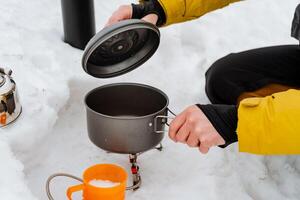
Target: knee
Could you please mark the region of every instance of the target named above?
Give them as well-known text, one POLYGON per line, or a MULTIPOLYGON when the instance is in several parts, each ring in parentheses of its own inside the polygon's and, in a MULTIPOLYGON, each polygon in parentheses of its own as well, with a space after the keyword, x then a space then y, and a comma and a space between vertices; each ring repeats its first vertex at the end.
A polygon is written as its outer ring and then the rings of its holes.
POLYGON ((231 89, 233 89, 231 84, 233 75, 234 68, 232 68, 236 65, 233 65, 232 60, 233 55, 229 53, 229 55, 222 58, 216 61, 207 71, 205 75, 206 79, 206 83, 205 87, 206 93, 209 99, 212 103, 217 104, 228 103, 225 98, 230 92, 231 89))

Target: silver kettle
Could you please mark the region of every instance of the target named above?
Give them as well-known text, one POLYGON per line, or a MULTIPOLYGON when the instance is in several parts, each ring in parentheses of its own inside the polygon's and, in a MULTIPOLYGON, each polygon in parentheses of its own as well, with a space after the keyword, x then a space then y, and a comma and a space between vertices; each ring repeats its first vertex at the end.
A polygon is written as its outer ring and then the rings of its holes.
POLYGON ((0 67, 0 127, 4 127, 13 122, 18 118, 22 111, 22 109, 17 92, 16 85, 16 84, 11 75, 12 75, 12 70, 3 68, 0 67))

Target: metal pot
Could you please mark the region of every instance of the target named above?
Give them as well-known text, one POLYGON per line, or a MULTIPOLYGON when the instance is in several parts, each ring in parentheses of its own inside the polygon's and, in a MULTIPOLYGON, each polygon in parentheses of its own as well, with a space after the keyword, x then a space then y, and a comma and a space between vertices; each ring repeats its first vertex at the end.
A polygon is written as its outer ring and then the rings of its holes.
POLYGON ((22 110, 21 105, 19 102, 19 98, 17 92, 16 85, 14 81, 11 76, 12 75, 12 71, 8 69, 0 68, 0 127, 3 127, 11 123, 16 120, 19 116, 22 110))
POLYGON ((139 153, 153 148, 159 144, 163 138, 164 134, 164 130, 168 113, 168 108, 167 108, 169 101, 167 95, 160 90, 151 86, 133 83, 118 83, 116 84, 111 84, 96 88, 88 93, 85 98, 85 101, 87 113, 87 127, 90 140, 98 147, 107 151, 116 153, 133 154, 139 153))

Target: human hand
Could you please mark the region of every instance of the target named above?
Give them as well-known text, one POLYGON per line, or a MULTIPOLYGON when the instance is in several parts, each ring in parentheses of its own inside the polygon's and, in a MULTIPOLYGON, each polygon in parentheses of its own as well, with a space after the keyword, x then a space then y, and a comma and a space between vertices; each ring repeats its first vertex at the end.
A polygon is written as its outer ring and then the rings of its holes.
MULTIPOLYGON (((106 27, 114 24, 120 21, 128 19, 131 19, 133 15, 133 10, 132 5, 122 5, 115 11, 109 19, 105 26, 106 27)), ((142 20, 143 20, 153 24, 156 25, 158 18, 159 17, 155 14, 149 14, 142 18, 142 20)))
POLYGON ((211 147, 225 144, 225 140, 221 136, 216 130, 208 119, 202 111, 196 105, 192 105, 186 109, 181 113, 170 123, 169 136, 174 142, 179 142, 187 145, 191 147, 198 147, 200 152, 204 154, 208 153, 208 152, 211 147))

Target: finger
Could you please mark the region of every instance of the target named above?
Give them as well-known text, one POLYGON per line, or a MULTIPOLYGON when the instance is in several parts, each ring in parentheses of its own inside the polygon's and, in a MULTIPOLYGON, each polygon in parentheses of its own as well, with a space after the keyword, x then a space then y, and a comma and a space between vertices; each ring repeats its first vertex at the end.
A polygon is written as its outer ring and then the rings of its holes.
POLYGON ((199 151, 203 154, 207 154, 209 150, 210 149, 202 144, 200 144, 199 149, 199 151))
POLYGON ((218 139, 216 139, 217 141, 215 146, 220 145, 225 145, 226 142, 225 141, 223 138, 224 137, 218 137, 218 139))
POLYGON ((109 19, 105 26, 105 27, 110 26, 118 22, 124 20, 133 18, 132 17, 132 6, 130 5, 122 5, 124 6, 120 6, 118 10, 114 12, 110 18, 109 19))
POLYGON ((105 27, 110 26, 120 21, 122 21, 120 20, 122 19, 117 16, 112 16, 105 25, 105 27))
POLYGON ((200 142, 197 135, 192 133, 190 133, 186 143, 188 143, 186 144, 190 147, 199 147, 200 143, 200 142))
POLYGON ((185 122, 186 118, 186 114, 184 112, 175 117, 175 119, 171 121, 169 131, 169 137, 175 142, 176 142, 176 138, 175 137, 178 131, 185 122))
POLYGON ((182 126, 177 133, 175 137, 176 141, 179 142, 183 143, 185 144, 190 133, 190 131, 186 123, 182 125, 182 126))
POLYGON ((200 138, 201 144, 205 146, 206 147, 210 148, 221 144, 219 142, 219 137, 221 136, 217 135, 205 134, 207 135, 205 135, 200 138))
POLYGON ((155 14, 151 14, 147 15, 141 19, 143 20, 153 24, 156 25, 156 24, 158 20, 158 16, 155 14))

